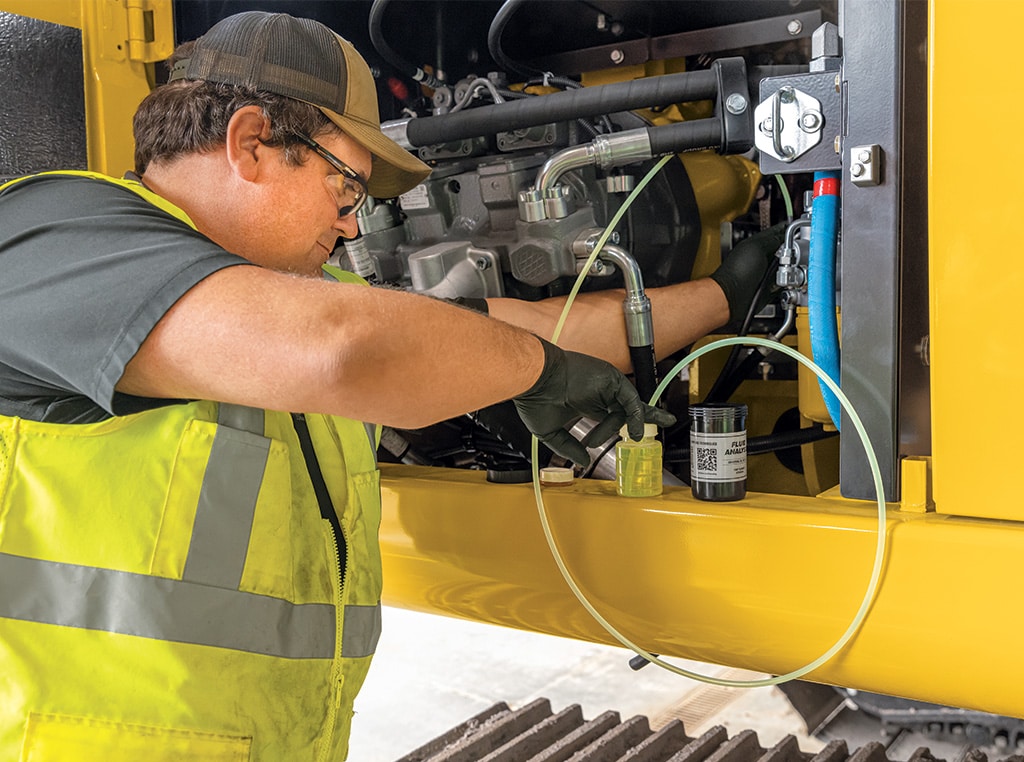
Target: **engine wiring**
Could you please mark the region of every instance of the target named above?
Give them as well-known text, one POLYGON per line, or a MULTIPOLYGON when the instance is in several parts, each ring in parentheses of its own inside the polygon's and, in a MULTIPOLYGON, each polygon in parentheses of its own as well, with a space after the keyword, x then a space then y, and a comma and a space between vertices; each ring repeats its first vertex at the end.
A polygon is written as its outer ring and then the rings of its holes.
MULTIPOLYGON (((800 678, 821 667, 846 646, 860 628, 877 594, 886 551, 886 508, 882 478, 876 454, 861 418, 848 398, 824 370, 796 350, 779 342, 752 336, 738 336, 714 341, 690 353, 676 364, 656 389, 648 404, 655 405, 673 378, 701 356, 719 348, 753 344, 784 353, 811 370, 834 395, 848 414, 864 448, 870 467, 877 500, 878 518, 876 549, 871 575, 861 603, 848 627, 832 645, 818 657, 805 665, 784 674, 753 680, 734 680, 701 674, 672 664, 647 651, 625 636, 600 614, 575 581, 558 549, 548 518, 541 488, 539 470, 539 441, 536 436, 531 436, 531 465, 534 495, 543 532, 553 558, 562 576, 577 599, 605 631, 621 644, 645 660, 675 674, 708 684, 725 687, 752 688, 778 685, 800 678)), ((666 155, 657 162, 628 196, 602 233, 568 296, 551 338, 552 343, 557 344, 568 314, 590 267, 625 212, 648 183, 673 155, 666 155)))

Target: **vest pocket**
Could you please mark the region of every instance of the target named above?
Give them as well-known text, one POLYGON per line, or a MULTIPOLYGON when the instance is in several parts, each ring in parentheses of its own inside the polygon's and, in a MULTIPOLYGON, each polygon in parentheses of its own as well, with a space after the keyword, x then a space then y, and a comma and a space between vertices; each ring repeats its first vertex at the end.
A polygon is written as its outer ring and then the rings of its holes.
POLYGON ((251 737, 206 733, 188 730, 119 723, 89 718, 32 713, 27 721, 20 762, 61 762, 72 759, 81 762, 129 762, 178 762, 186 759, 195 762, 247 762, 250 758, 251 737))

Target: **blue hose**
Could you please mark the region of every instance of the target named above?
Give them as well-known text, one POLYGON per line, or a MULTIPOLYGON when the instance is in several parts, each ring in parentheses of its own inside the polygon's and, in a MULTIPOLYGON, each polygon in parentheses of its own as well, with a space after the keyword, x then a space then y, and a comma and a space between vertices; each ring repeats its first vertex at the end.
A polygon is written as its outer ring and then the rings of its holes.
MULTIPOLYGON (((836 260, 839 217, 839 172, 816 172, 814 176, 814 197, 811 216, 810 247, 808 270, 808 299, 811 345, 813 360, 838 386, 840 379, 840 355, 838 326, 836 312, 836 260)), ((836 396, 819 377, 818 381, 829 414, 836 428, 840 429, 841 409, 836 396)))

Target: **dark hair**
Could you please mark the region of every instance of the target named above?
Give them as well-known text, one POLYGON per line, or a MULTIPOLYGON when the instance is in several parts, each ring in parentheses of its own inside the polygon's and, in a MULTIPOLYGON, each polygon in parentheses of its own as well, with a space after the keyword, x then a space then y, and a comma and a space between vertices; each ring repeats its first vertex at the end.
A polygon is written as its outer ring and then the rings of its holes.
MULTIPOLYGON (((135 144, 135 172, 141 176, 152 161, 169 161, 189 153, 209 151, 225 143, 229 119, 240 108, 251 105, 259 106, 271 124, 271 137, 263 142, 271 146, 285 146, 285 160, 292 165, 302 164, 308 150, 291 136, 297 133, 314 137, 337 129, 317 107, 288 97, 236 85, 228 85, 198 80, 178 80, 154 89, 142 102, 136 112, 133 121, 135 144)), ((179 59, 188 57, 193 43, 187 42, 180 46, 167 62, 170 67, 179 59)))

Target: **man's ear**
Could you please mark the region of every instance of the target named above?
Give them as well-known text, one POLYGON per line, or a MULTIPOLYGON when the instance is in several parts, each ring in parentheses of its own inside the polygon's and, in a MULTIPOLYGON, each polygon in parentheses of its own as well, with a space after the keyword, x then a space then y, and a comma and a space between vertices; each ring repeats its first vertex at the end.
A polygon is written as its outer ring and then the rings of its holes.
POLYGON ((262 141, 270 137, 270 123, 259 106, 251 105, 238 109, 230 118, 226 135, 226 154, 229 165, 243 179, 249 181, 255 180, 260 169, 259 162, 266 159, 268 155, 262 141))

